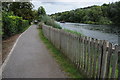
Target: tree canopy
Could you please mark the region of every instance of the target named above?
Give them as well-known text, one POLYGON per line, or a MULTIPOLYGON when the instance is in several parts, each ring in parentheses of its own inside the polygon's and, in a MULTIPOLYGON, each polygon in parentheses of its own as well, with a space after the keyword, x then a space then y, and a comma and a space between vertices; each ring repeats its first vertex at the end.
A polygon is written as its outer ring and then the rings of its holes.
POLYGON ((113 24, 120 25, 120 1, 118 2, 117 2, 109 4, 103 4, 102 6, 98 6, 96 5, 83 8, 79 8, 74 10, 62 12, 61 13, 57 13, 50 15, 52 18, 58 21, 74 22, 80 23, 84 23, 97 24, 113 24))
POLYGON ((38 13, 39 17, 41 15, 46 15, 45 9, 41 6, 38 8, 38 13))
POLYGON ((35 12, 32 10, 34 6, 33 5, 32 3, 28 2, 2 2, 2 10, 8 12, 13 12, 15 16, 24 17, 22 18, 30 21, 32 21, 34 17, 34 15, 33 13, 35 12))

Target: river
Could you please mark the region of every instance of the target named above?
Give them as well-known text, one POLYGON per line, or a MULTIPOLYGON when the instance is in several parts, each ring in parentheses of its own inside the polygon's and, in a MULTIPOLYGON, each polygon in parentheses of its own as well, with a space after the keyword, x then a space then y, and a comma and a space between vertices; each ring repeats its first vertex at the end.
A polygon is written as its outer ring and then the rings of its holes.
POLYGON ((117 26, 103 25, 97 25, 89 24, 75 23, 60 23, 58 22, 61 26, 63 29, 67 29, 79 32, 84 35, 89 37, 96 38, 96 39, 109 41, 111 43, 115 45, 116 44, 118 44, 118 32, 120 29, 120 28, 116 27, 117 26))

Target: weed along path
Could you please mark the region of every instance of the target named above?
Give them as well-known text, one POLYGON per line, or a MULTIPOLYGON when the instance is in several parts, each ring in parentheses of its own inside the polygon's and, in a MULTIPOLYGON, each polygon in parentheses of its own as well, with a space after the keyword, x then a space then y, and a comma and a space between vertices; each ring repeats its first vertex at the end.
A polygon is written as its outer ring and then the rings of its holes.
POLYGON ((12 53, 9 59, 4 68, 2 76, 4 78, 66 78, 66 76, 64 72, 62 71, 61 70, 59 66, 53 58, 49 53, 49 52, 42 41, 40 40, 39 33, 36 27, 37 27, 36 25, 32 25, 19 39, 15 47, 14 48, 12 53))

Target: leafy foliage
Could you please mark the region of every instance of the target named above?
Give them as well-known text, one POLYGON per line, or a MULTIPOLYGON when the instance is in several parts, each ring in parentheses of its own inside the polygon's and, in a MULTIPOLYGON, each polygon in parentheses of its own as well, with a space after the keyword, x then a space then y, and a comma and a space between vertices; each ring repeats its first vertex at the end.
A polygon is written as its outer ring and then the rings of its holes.
POLYGON ((96 6, 96 5, 83 8, 79 8, 74 10, 62 12, 61 13, 57 13, 50 15, 52 18, 58 21, 74 22, 81 23, 97 24, 119 24, 120 26, 120 1, 118 2, 117 2, 109 4, 104 4, 101 6, 96 6))
POLYGON ((51 26, 55 28, 61 29, 60 25, 57 23, 47 15, 46 14, 45 10, 42 6, 38 8, 38 13, 39 17, 38 21, 45 23, 47 25, 51 26))
POLYGON ((28 27, 29 23, 37 18, 37 11, 33 10, 32 10, 34 6, 33 5, 32 3, 28 2, 2 2, 2 15, 3 15, 2 17, 3 21, 2 19, 3 24, 2 26, 3 30, 2 31, 3 39, 5 39, 11 36, 22 32, 28 27))
POLYGON ((14 16, 13 13, 9 13, 3 12, 3 17, 2 15, 3 23, 3 39, 7 38, 13 35, 18 33, 23 32, 24 29, 29 25, 29 21, 27 20, 23 20, 22 17, 14 16))
POLYGON ((113 3, 108 6, 109 10, 108 11, 109 18, 111 19, 111 22, 112 20, 114 24, 120 25, 120 0, 119 2, 113 3))
POLYGON ((45 9, 41 6, 38 8, 38 13, 39 17, 41 15, 46 15, 45 9))
POLYGON ((47 15, 43 15, 45 16, 42 16, 42 22, 43 22, 47 25, 52 26, 52 27, 61 29, 60 25, 57 23, 52 19, 48 16, 47 15))
POLYGON ((2 2, 2 6, 3 4, 2 9, 2 10, 8 12, 13 12, 14 15, 17 16, 21 17, 26 20, 29 20, 31 22, 34 18, 34 11, 32 10, 34 6, 33 5, 32 3, 28 2, 2 2))

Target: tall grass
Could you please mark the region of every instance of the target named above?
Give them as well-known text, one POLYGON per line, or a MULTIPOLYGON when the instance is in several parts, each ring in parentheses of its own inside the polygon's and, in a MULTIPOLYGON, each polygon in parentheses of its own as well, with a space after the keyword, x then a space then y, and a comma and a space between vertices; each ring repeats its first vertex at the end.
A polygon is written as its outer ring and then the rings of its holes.
POLYGON ((43 15, 41 18, 41 21, 47 25, 51 26, 55 28, 62 29, 61 26, 48 16, 47 15, 43 15))
POLYGON ((84 35, 82 33, 75 31, 70 30, 68 29, 64 29, 64 31, 72 33, 78 35, 84 35))

